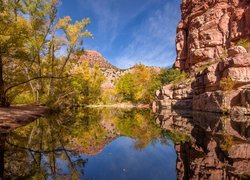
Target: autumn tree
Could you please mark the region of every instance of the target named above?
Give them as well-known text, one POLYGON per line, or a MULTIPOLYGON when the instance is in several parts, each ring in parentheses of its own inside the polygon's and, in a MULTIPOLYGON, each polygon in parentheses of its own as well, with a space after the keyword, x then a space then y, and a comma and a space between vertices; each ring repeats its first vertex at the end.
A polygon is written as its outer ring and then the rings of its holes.
MULTIPOLYGON (((6 89, 14 84, 17 77, 22 79, 22 72, 21 68, 26 65, 22 61, 29 61, 29 56, 30 54, 28 50, 27 46, 29 39, 29 34, 31 30, 31 25, 24 16, 17 15, 18 10, 17 9, 17 3, 21 4, 21 1, 15 1, 5 0, 1 2, 0 17, 0 106, 8 106, 8 100, 6 94, 6 89)), ((22 6, 18 8, 22 9, 24 7, 22 6)))
POLYGON ((50 100, 53 100, 55 105, 60 106, 71 106, 80 105, 80 106, 88 104, 94 104, 99 102, 101 98, 101 87, 104 81, 105 81, 105 77, 102 72, 98 65, 96 65, 93 67, 90 66, 89 62, 85 61, 83 62, 78 64, 78 66, 75 66, 67 72, 71 74, 71 76, 63 81, 60 81, 60 85, 59 85, 55 88, 55 92, 54 101, 53 98, 50 100))
POLYGON ((126 74, 120 78, 116 84, 116 89, 118 94, 122 95, 124 101, 131 101, 137 103, 149 103, 153 100, 155 95, 155 91, 161 86, 161 83, 158 77, 158 73, 153 69, 140 64, 134 67, 131 72, 126 74))
POLYGON ((16 95, 24 92, 31 91, 37 103, 41 102, 41 97, 47 99, 54 95, 54 89, 58 84, 58 79, 62 79, 68 76, 67 71, 67 66, 72 66, 70 63, 71 55, 81 46, 82 39, 85 37, 89 37, 92 35, 85 29, 90 22, 89 18, 73 23, 70 17, 66 17, 61 19, 57 19, 58 0, 1 0, 0 17, 0 106, 8 106, 10 102, 14 99, 16 95), (62 51, 63 53, 59 58, 57 54, 62 51), (60 36, 57 35, 59 31, 64 34, 60 36))

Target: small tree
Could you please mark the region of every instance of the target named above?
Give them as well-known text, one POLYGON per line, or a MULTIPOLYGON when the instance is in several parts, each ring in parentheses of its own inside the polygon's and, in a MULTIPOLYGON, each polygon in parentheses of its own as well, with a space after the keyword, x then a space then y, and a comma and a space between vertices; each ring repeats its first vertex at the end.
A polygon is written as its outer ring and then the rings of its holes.
POLYGON ((177 83, 182 81, 186 79, 187 78, 187 74, 185 72, 178 70, 180 69, 175 69, 171 68, 171 69, 166 68, 162 68, 159 76, 159 79, 163 85, 166 84, 173 83, 177 83))

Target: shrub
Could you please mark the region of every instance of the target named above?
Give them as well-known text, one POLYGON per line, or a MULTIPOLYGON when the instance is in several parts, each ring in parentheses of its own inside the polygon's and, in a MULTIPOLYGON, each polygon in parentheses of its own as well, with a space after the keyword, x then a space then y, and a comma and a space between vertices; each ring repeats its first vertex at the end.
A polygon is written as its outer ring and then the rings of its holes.
POLYGON ((229 91, 233 90, 233 89, 236 84, 236 82, 229 77, 225 77, 223 78, 222 78, 220 82, 220 86, 223 91, 229 91))
POLYGON ((233 145, 233 138, 229 135, 225 133, 223 135, 223 139, 220 145, 220 148, 224 151, 226 151, 230 150, 230 149, 233 145))
POLYGON ((161 82, 164 86, 164 84, 175 83, 173 84, 178 83, 186 79, 187 78, 187 74, 183 71, 181 71, 178 69, 170 68, 172 69, 164 68, 162 69, 161 70, 161 74, 160 72, 159 78, 161 82))

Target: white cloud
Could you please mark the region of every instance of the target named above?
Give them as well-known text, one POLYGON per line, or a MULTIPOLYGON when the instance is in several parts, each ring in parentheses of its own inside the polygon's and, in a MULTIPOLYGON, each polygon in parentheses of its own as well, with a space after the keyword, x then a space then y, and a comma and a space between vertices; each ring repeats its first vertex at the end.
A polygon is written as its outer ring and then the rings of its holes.
POLYGON ((173 0, 146 0, 142 1, 124 0, 78 0, 78 3, 84 7, 88 7, 94 15, 93 23, 95 23, 96 32, 94 34, 94 40, 86 45, 90 49, 95 49, 99 51, 111 61, 115 65, 121 68, 126 68, 137 63, 143 63, 147 65, 168 66, 174 62, 175 58, 175 41, 176 25, 179 20, 177 19, 180 15, 179 6, 180 0, 177 1, 173 0), (136 18, 140 16, 143 12, 147 12, 147 19, 144 19, 144 22, 137 22, 137 25, 132 25, 132 29, 136 28, 133 33, 129 34, 127 33, 128 36, 124 44, 122 37, 125 29, 126 31, 130 23, 134 23, 136 18), (159 10, 153 11, 153 6, 158 3, 162 3, 165 2, 165 5, 159 10), (117 40, 126 47, 122 49, 116 47, 117 40))
POLYGON ((125 4, 128 4, 126 0, 89 0, 81 1, 83 0, 78 0, 78 3, 82 5, 88 6, 92 10, 96 17, 97 28, 97 33, 96 33, 98 40, 101 40, 105 42, 105 46, 101 48, 103 52, 106 50, 111 48, 113 43, 120 34, 120 33, 130 22, 144 11, 148 9, 154 3, 161 1, 162 0, 144 0, 143 4, 140 1, 136 2, 131 1, 129 7, 125 8, 125 4))
POLYGON ((143 63, 147 65, 168 66, 174 62, 175 56, 175 43, 176 23, 179 21, 175 19, 178 17, 178 11, 173 11, 177 8, 171 3, 167 2, 162 10, 158 10, 151 15, 137 30, 137 31, 133 33, 133 38, 130 43, 115 60, 115 65, 122 67, 127 67, 133 65, 137 63, 143 63))

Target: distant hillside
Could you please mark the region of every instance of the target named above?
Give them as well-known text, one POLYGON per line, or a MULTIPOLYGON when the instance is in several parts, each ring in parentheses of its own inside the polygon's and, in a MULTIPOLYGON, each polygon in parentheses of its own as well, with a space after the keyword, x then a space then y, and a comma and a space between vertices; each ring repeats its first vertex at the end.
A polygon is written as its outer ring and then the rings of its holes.
POLYGON ((102 69, 119 69, 117 68, 111 64, 98 52, 94 50, 84 50, 83 54, 79 56, 79 63, 86 61, 88 61, 91 67, 94 67, 95 64, 100 65, 98 66, 102 69))
MULTIPOLYGON (((102 86, 103 89, 110 89, 114 88, 115 83, 119 78, 125 74, 130 73, 132 73, 134 70, 134 66, 128 69, 120 69, 111 64, 98 52, 94 50, 84 50, 84 52, 79 55, 77 55, 73 58, 77 60, 79 64, 84 62, 87 61, 88 61, 91 67, 94 67, 94 65, 99 65, 100 69, 102 70, 104 75, 106 78, 106 80, 102 86)), ((160 68, 158 67, 149 67, 155 70, 156 72, 160 72, 160 68)))

